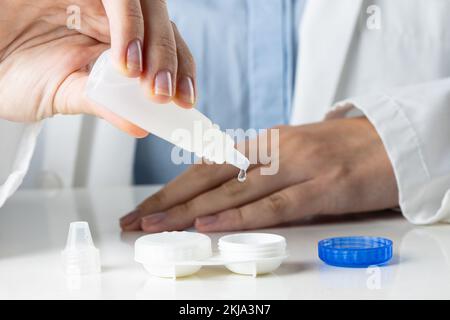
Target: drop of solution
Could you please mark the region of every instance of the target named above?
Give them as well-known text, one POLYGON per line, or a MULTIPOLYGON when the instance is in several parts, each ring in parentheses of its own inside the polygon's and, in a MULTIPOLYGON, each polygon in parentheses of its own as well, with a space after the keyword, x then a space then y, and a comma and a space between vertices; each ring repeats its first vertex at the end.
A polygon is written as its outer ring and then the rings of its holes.
POLYGON ((238 181, 241 182, 245 182, 247 178, 247 171, 242 169, 241 169, 238 176, 238 181))

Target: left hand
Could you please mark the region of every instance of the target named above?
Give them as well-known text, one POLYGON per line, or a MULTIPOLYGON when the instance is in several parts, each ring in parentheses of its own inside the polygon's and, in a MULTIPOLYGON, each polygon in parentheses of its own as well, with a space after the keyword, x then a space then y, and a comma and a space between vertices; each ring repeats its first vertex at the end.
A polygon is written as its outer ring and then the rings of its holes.
MULTIPOLYGON (((328 121, 304 126, 286 126, 280 128, 279 151, 279 172, 275 175, 260 175, 261 164, 250 168, 247 179, 244 183, 238 182, 236 178, 238 171, 229 165, 195 165, 170 183, 163 189, 146 200, 133 212, 121 219, 121 225, 124 230, 143 230, 147 232, 156 232, 185 229, 194 225, 200 232, 227 231, 268 227, 298 220, 308 216, 323 214, 339 214, 381 210, 398 206, 398 191, 392 167, 382 142, 375 129, 366 118, 354 118, 328 121)), ((252 141, 249 148, 255 147, 257 141, 252 141)))

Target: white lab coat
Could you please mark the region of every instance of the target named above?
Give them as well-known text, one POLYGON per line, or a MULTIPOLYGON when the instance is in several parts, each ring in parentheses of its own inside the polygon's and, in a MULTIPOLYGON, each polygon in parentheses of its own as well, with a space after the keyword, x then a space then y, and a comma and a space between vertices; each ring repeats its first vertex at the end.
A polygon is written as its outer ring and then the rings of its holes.
MULTIPOLYGON (((449 0, 384 0, 374 1, 352 0, 314 0, 308 2, 302 22, 301 35, 292 124, 302 124, 329 118, 365 114, 372 122, 383 140, 394 169, 400 192, 400 206, 405 217, 413 223, 426 224, 450 219, 450 196, 444 197, 450 185, 450 26, 448 22, 449 0), (371 29, 379 23, 380 29, 371 29)), ((59 117, 48 121, 41 137, 40 147, 32 163, 33 184, 55 187, 101 186, 130 184, 135 141, 98 120, 87 117, 59 117)), ((6 185, 18 185, 26 171, 36 129, 36 125, 27 128, 20 144, 19 139, 21 128, 0 123, 1 138, 0 153, 7 156, 0 159, 0 177, 5 176, 6 185), (15 156, 16 168, 11 166, 18 148, 24 149, 15 156)), ((4 185, 0 191, 0 205, 11 193, 4 185)))

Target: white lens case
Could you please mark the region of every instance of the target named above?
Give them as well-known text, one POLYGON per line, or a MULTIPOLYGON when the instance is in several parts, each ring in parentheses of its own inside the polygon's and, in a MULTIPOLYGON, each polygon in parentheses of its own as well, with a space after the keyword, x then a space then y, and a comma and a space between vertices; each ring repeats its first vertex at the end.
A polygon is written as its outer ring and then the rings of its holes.
POLYGON ((188 276, 193 274, 200 270, 202 266, 223 265, 231 271, 235 273, 255 276, 259 274, 269 273, 277 269, 287 256, 285 238, 276 234, 258 233, 245 233, 228 235, 219 239, 218 246, 219 251, 213 254, 210 238, 202 233, 184 232, 166 232, 148 235, 139 238, 135 243, 135 260, 143 265, 146 270, 151 274, 158 277, 173 278, 188 276))

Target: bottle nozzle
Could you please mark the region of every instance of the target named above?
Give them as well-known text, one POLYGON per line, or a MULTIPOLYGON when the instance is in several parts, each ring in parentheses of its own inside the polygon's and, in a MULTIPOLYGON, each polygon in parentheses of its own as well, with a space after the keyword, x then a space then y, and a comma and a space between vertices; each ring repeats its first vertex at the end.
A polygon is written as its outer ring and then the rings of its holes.
POLYGON ((227 153, 227 157, 226 162, 238 168, 243 171, 247 171, 250 165, 250 161, 241 153, 237 150, 233 148, 233 151, 227 153))
POLYGON ((66 247, 65 248, 62 253, 63 262, 64 268, 67 274, 87 274, 100 272, 100 261, 99 250, 94 245, 88 223, 86 222, 74 222, 70 224, 66 247))

